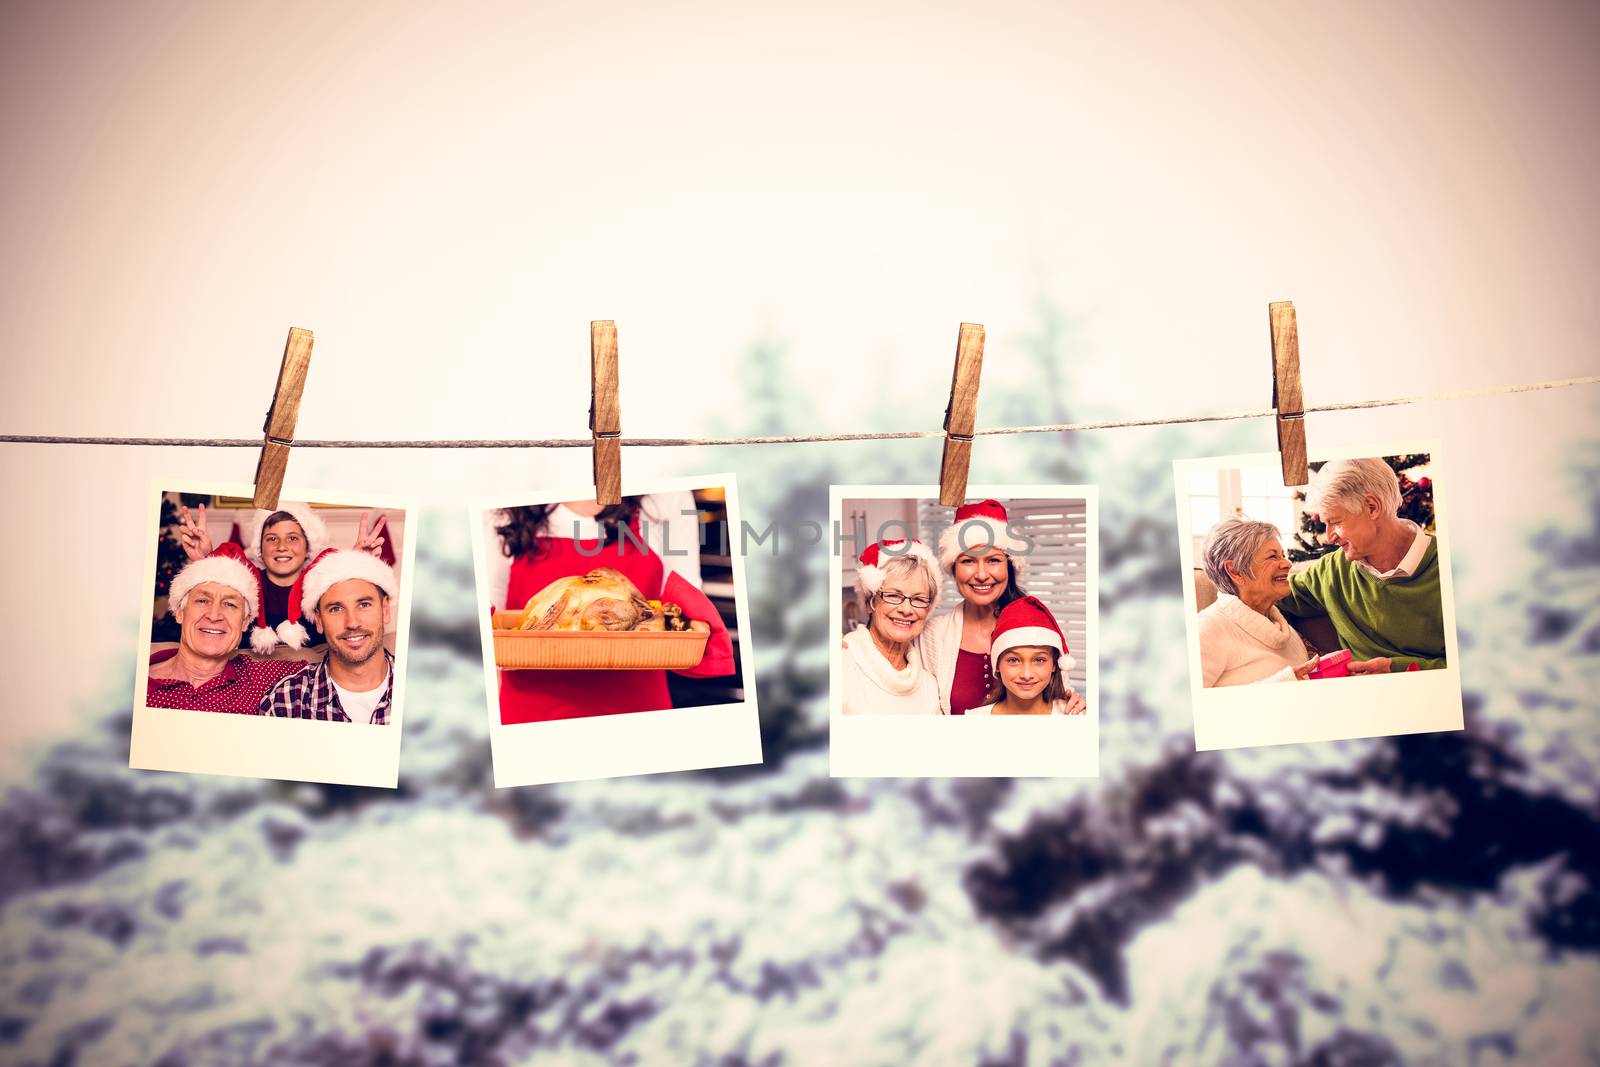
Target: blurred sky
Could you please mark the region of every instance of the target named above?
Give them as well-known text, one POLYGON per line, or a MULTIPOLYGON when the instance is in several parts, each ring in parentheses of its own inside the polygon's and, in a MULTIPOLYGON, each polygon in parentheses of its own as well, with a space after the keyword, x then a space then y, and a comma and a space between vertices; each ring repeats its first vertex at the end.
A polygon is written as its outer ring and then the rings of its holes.
MULTIPOLYGON (((735 387, 753 341, 780 343, 821 431, 936 428, 943 414, 958 321, 987 324, 986 382, 1021 380, 1041 298, 1075 317, 1067 371, 1073 416, 1164 415, 1263 408, 1270 398, 1266 302, 1297 301, 1308 403, 1477 388, 1596 372, 1600 327, 1593 186, 1600 161, 1600 6, 1591 3, 953 4, 466 3, 440 6, 140 2, 0 5, 0 346, 0 428, 9 433, 244 436, 258 434, 288 325, 315 329, 318 340, 298 431, 302 437, 582 436, 586 431, 588 320, 619 321, 625 433, 685 436, 745 427, 735 387)), ((69 731, 80 702, 121 691, 132 644, 151 477, 251 478, 254 452, 0 445, 8 518, 0 535, 18 602, 5 621, 5 771, 23 740, 69 731)), ((1423 435, 1443 440, 1457 559, 1515 567, 1522 532, 1568 508, 1556 468, 1577 440, 1592 440, 1600 390, 1589 389, 1308 418, 1311 445, 1423 435)), ((290 484, 420 495, 450 508, 472 494, 586 478, 588 454, 302 452, 290 462, 290 484)), ((624 473, 690 474, 685 453, 630 449, 624 473)), ((974 481, 1026 481, 1025 471, 985 469, 979 440, 974 481)), ((935 477, 938 447, 910 447, 935 477)), ((1252 448, 1271 448, 1270 422, 1258 422, 1252 448)), ((1117 470, 1091 472, 1114 493, 1117 470)))

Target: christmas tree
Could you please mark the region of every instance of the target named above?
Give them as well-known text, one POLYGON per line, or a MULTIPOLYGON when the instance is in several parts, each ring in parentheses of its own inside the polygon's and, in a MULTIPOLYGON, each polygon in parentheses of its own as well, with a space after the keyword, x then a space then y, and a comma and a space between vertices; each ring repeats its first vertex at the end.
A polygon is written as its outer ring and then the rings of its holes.
MULTIPOLYGON (((1389 456, 1383 458, 1397 474, 1402 501, 1398 514, 1402 518, 1411 520, 1431 534, 1435 529, 1434 506, 1430 477, 1424 476, 1414 480, 1405 472, 1429 464, 1431 457, 1425 453, 1389 456)), ((1322 542, 1326 525, 1310 513, 1302 510, 1294 545, 1287 550, 1291 560, 1297 562, 1313 560, 1334 550, 1335 546, 1322 542)), ((1307 494, 1300 490, 1294 496, 1303 506, 1307 494)), ((1312 472, 1319 471, 1324 462, 1308 464, 1312 472)))
MULTIPOLYGON (((157 599, 167 597, 172 582, 188 561, 187 557, 177 538, 177 529, 180 524, 178 505, 164 497, 161 504, 160 527, 157 543, 157 555, 154 595, 157 599)), ((177 623, 162 607, 159 617, 153 621, 151 638, 153 642, 178 640, 179 630, 177 623)), ((179 497, 184 506, 193 507, 210 502, 211 498, 203 495, 184 494, 179 497)))

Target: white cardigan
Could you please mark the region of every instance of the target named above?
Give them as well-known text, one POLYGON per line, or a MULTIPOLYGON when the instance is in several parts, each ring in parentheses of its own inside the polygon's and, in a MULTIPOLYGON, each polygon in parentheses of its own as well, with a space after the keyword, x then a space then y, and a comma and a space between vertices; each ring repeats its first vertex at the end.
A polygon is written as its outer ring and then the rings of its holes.
POLYGON ((842 680, 841 707, 844 714, 934 715, 939 713, 933 679, 922 667, 914 651, 909 655, 906 668, 897 670, 885 658, 864 626, 857 626, 844 640, 842 656, 842 680))
POLYGON ((1275 606, 1270 609, 1270 619, 1247 606, 1235 595, 1220 592, 1215 602, 1199 613, 1199 639, 1203 684, 1207 688, 1265 681, 1295 681, 1294 668, 1310 658, 1302 640, 1275 606))
POLYGON ((964 621, 963 606, 959 603, 952 610, 935 615, 929 619, 917 641, 917 652, 923 667, 931 677, 936 688, 939 714, 950 715, 950 700, 959 654, 964 621))

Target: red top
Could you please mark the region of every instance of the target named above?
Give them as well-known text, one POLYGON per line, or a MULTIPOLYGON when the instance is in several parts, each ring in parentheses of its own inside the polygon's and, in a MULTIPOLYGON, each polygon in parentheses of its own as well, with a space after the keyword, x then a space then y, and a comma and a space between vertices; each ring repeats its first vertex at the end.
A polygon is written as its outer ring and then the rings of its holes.
MULTIPOLYGON (((555 580, 587 574, 598 567, 610 567, 624 574, 648 598, 678 603, 687 619, 704 621, 712 628, 704 654, 697 667, 676 672, 691 677, 716 677, 734 672, 732 643, 718 612, 702 592, 675 573, 667 574, 660 558, 640 541, 622 538, 602 548, 600 541, 541 536, 538 557, 520 556, 512 561, 506 603, 514 611, 555 580)), ((672 706, 664 670, 500 670, 501 723, 510 724, 667 709, 672 706)))
POLYGON ((951 715, 963 715, 967 710, 989 703, 988 696, 994 685, 994 676, 989 655, 960 648, 958 655, 950 699, 951 715))
MULTIPOLYGON (((148 678, 145 706, 249 714, 257 714, 263 697, 282 679, 314 664, 296 660, 258 660, 242 653, 229 660, 221 673, 196 687, 182 679, 148 678)), ((176 648, 156 652, 149 661, 152 666, 172 658, 178 653, 176 648)))

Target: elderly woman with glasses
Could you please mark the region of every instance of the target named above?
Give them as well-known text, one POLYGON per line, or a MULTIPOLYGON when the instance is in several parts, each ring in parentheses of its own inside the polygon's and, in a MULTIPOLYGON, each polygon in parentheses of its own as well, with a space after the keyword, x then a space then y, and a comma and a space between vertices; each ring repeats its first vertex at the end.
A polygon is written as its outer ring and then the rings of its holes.
POLYGON ((1217 600, 1199 614, 1199 639, 1203 681, 1205 688, 1269 681, 1293 681, 1306 679, 1318 661, 1275 605, 1290 592, 1291 565, 1282 548, 1277 528, 1268 523, 1229 517, 1208 531, 1203 551, 1204 570, 1217 589, 1217 600))
POLYGON ((919 541, 890 540, 871 545, 858 558, 856 592, 867 622, 844 637, 842 707, 844 714, 940 714, 936 684, 912 647, 938 600, 940 588, 939 567, 930 549, 919 541))

